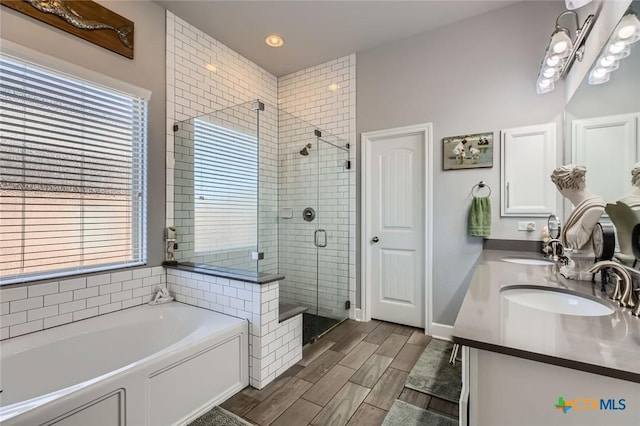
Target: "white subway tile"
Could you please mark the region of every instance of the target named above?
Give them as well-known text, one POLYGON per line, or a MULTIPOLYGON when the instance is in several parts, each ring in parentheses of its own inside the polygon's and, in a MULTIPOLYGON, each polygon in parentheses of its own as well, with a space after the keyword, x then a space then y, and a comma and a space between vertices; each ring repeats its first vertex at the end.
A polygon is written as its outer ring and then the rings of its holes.
POLYGON ((10 312, 12 313, 21 311, 25 311, 31 309, 40 308, 44 306, 44 298, 45 297, 41 296, 31 298, 12 301, 10 303, 10 312))
POLYGON ((73 300, 73 291, 68 291, 66 292, 58 293, 44 296, 44 305, 46 306, 55 305, 67 302, 73 300))
POLYGON ((111 282, 113 283, 125 281, 128 281, 132 279, 132 271, 130 270, 126 270, 128 271, 124 271, 111 273, 111 282))
POLYGON ((73 320, 73 313, 67 313, 67 314, 44 318, 43 323, 44 329, 49 328, 72 322, 73 320))
POLYGON ((59 290, 58 286, 58 282, 49 282, 51 283, 36 284, 32 284, 28 286, 28 297, 44 296, 45 295, 57 293, 59 290))
POLYGON ((82 278, 78 278, 61 281, 59 283, 59 291, 62 292, 71 291, 86 288, 87 279, 83 277, 82 278))
POLYGON ((111 283, 111 274, 100 274, 102 275, 98 275, 87 277, 87 286, 90 287, 98 286, 111 283))
POLYGON ((73 291, 73 299, 75 300, 86 299, 92 297, 98 296, 99 292, 99 288, 97 287, 88 287, 90 288, 86 288, 78 290, 73 291))
POLYGON ((122 309, 122 303, 120 302, 117 302, 106 305, 103 305, 98 307, 99 309, 99 313, 100 315, 116 311, 122 309))
POLYGON ((9 327, 9 331, 10 337, 14 337, 41 330, 43 329, 43 322, 42 318, 37 320, 21 324, 15 325, 9 327))
POLYGON ((33 321, 41 319, 58 315, 58 305, 55 305, 36 309, 32 309, 27 312, 27 321, 33 321))
POLYGON ((86 307, 86 300, 76 300, 78 301, 74 301, 60 304, 59 307, 59 312, 60 314, 64 314, 69 312, 73 312, 85 309, 86 307))
POLYGON ((23 287, 9 288, 0 289, 0 300, 3 302, 10 302, 16 300, 23 299, 27 298, 27 286, 23 287))
POLYGON ((19 312, 0 316, 0 323, 2 327, 9 327, 18 324, 27 322, 27 315, 26 311, 19 312))
POLYGON ((91 307, 91 308, 73 312, 73 320, 75 321, 79 321, 88 318, 96 316, 99 314, 99 308, 97 307, 91 307))

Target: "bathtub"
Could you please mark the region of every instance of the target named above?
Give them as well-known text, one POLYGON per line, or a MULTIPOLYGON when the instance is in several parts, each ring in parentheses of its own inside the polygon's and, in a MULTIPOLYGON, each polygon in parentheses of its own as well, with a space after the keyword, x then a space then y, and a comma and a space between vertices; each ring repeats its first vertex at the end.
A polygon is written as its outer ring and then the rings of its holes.
POLYGON ((248 321, 175 302, 164 305, 135 307, 0 342, 0 423, 4 426, 20 425, 93 426, 154 426, 186 424, 248 385, 248 321))

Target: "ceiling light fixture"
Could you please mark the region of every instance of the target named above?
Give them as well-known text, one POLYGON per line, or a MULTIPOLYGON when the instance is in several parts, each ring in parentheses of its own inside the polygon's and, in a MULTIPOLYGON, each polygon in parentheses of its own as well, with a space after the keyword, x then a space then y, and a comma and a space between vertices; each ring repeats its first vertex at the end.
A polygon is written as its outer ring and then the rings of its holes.
POLYGON ((572 65, 576 58, 580 61, 582 60, 585 40, 590 31, 594 21, 594 15, 592 14, 587 17, 580 28, 577 12, 570 10, 560 14, 556 20, 556 25, 552 35, 539 71, 536 88, 538 94, 548 93, 555 88, 555 83, 560 77, 564 76, 572 65), (559 21, 563 16, 571 13, 575 18, 575 39, 572 40, 571 33, 568 28, 560 26, 559 21))
POLYGON ((283 38, 278 35, 273 34, 271 35, 270 35, 265 38, 265 42, 268 46, 273 47, 279 47, 283 46, 284 42, 283 38))
POLYGON ((596 85, 608 82, 610 78, 610 73, 619 68, 619 61, 630 55, 630 45, 640 40, 640 20, 635 12, 629 9, 620 21, 614 30, 606 45, 591 71, 589 75, 589 84, 596 85))
POLYGON ((572 10, 580 8, 587 4, 591 2, 593 0, 565 0, 565 2, 567 9, 572 10))

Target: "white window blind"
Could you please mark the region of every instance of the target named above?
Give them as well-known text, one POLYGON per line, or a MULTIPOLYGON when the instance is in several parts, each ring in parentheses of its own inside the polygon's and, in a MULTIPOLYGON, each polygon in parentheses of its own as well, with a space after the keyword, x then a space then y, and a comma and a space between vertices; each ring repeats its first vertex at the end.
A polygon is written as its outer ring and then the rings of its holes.
POLYGON ((196 118, 194 129, 194 154, 195 236, 194 247, 197 254, 226 250, 257 247, 258 189, 258 154, 256 137, 225 128, 196 118))
POLYGON ((146 262, 146 219, 145 215, 146 183, 146 142, 147 102, 145 98, 106 88, 2 53, 0 57, 0 209, 0 283, 20 282, 142 264, 146 262))

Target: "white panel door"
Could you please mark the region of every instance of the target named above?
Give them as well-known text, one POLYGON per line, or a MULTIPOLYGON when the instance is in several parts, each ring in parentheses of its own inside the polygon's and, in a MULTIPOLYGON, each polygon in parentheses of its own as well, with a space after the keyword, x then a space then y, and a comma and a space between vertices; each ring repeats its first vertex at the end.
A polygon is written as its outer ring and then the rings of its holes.
POLYGON ((425 323, 424 301, 425 275, 424 261, 425 231, 425 204, 424 151, 425 147, 424 134, 415 132, 378 138, 371 141, 368 169, 370 173, 370 225, 369 246, 370 252, 371 318, 419 327, 424 327, 425 323))
POLYGON ((638 118, 640 114, 636 113, 576 120, 572 121, 572 160, 574 164, 584 165, 587 169, 586 180, 587 186, 591 192, 603 197, 607 202, 615 202, 631 189, 631 171, 634 165, 638 160, 638 118))

